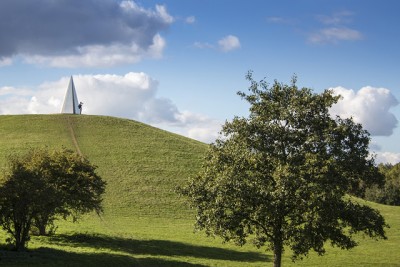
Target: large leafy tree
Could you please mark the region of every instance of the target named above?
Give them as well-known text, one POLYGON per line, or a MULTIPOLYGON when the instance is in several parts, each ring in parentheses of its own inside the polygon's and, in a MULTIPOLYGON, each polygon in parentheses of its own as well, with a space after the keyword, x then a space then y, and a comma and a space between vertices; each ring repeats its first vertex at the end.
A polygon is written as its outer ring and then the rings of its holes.
POLYGON ((320 94, 313 93, 310 89, 297 87, 295 76, 289 86, 276 81, 271 85, 264 81, 255 82, 250 71, 246 78, 251 82, 249 93, 239 92, 240 96, 250 103, 250 114, 248 118, 235 118, 224 125, 220 137, 211 145, 203 167, 199 175, 191 179, 188 185, 180 190, 182 194, 188 196, 191 204, 197 210, 196 227, 205 230, 208 235, 219 235, 226 241, 232 241, 241 246, 250 238, 258 248, 265 246, 274 253, 274 266, 281 266, 281 257, 285 247, 289 247, 293 253, 292 260, 300 258, 312 250, 321 255, 325 252, 324 243, 330 241, 332 245, 345 249, 349 249, 357 245, 353 238, 354 233, 362 232, 373 238, 386 238, 384 230, 385 222, 379 212, 354 200, 349 194, 363 195, 365 188, 374 183, 381 183, 383 177, 377 172, 373 158, 368 156, 369 133, 350 119, 332 118, 328 109, 340 99, 328 90, 320 94))
POLYGON ((105 183, 95 172, 96 166, 92 165, 88 160, 70 150, 65 149, 59 150, 33 149, 23 156, 12 155, 9 161, 9 167, 3 178, 0 188, 0 225, 10 234, 16 250, 24 250, 29 239, 29 234, 33 225, 37 227, 41 234, 46 234, 46 227, 52 224, 57 216, 77 218, 81 214, 91 211, 102 212, 102 195, 105 189, 105 183))

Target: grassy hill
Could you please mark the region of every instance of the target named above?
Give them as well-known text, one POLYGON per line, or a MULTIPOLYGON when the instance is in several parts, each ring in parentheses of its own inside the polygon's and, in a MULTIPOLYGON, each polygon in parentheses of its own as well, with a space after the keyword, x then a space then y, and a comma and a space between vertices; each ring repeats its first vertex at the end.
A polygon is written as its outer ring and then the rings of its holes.
MULTIPOLYGON (((205 238, 204 233, 193 233, 194 214, 174 192, 175 187, 183 183, 198 170, 207 147, 205 144, 140 123, 130 120, 99 116, 47 115, 18 115, 14 116, 0 116, 0 167, 4 167, 6 155, 15 152, 22 153, 30 147, 45 146, 58 148, 62 146, 78 150, 98 166, 98 173, 108 182, 104 200, 105 214, 100 218, 93 214, 85 215, 79 223, 59 221, 57 234, 52 237, 33 237, 29 244, 30 252, 20 254, 0 250, 0 265, 9 266, 256 266, 270 266, 272 258, 270 253, 256 249, 249 245, 240 248, 229 244, 221 244, 220 239, 205 238)), ((378 242, 359 236, 360 246, 350 251, 329 248, 325 257, 319 257, 312 253, 309 258, 295 264, 302 266, 400 266, 400 255, 398 251, 400 244, 400 208, 372 204, 384 214, 391 227, 388 231, 388 240, 378 242)), ((283 266, 292 266, 288 252, 284 258, 283 266)), ((0 231, 0 244, 4 243, 5 234, 0 231)))

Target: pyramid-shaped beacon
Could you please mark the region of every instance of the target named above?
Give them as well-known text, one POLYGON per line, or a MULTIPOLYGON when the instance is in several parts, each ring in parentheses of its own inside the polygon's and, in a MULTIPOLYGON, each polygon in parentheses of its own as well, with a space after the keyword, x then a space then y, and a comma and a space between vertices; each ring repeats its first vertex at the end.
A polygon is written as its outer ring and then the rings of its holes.
POLYGON ((76 114, 80 114, 80 110, 78 106, 79 104, 76 92, 75 87, 72 76, 71 76, 67 90, 65 96, 63 104, 61 111, 61 113, 76 114))

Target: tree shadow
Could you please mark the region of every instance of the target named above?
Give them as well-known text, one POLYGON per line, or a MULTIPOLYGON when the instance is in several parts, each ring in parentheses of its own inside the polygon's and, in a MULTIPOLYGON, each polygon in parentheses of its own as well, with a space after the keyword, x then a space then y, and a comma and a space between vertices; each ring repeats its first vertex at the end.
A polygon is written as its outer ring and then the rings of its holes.
POLYGON ((72 267, 91 266, 101 267, 118 266, 128 266, 132 267, 141 266, 156 267, 160 266, 171 267, 204 267, 204 265, 197 264, 193 264, 185 262, 148 257, 140 257, 136 258, 128 255, 124 255, 108 253, 80 253, 70 252, 48 248, 38 248, 40 249, 35 249, 28 252, 18 252, 2 251, 0 254, 0 266, 39 266, 43 267, 64 266, 72 267))
POLYGON ((264 254, 255 252, 242 252, 233 250, 214 247, 200 246, 173 241, 163 240, 139 240, 115 237, 97 234, 75 234, 73 235, 56 235, 49 238, 48 242, 57 244, 58 245, 65 245, 79 247, 88 247, 98 249, 109 249, 113 251, 127 253, 131 255, 167 256, 178 256, 220 260, 226 260, 244 262, 255 262, 260 261, 264 262, 271 261, 270 257, 264 254))

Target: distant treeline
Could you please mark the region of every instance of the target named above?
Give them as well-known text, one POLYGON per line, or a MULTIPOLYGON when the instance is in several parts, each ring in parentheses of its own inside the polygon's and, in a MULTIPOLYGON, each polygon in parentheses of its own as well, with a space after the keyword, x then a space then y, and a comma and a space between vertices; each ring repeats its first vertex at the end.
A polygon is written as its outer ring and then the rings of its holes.
POLYGON ((390 164, 379 164, 379 170, 385 177, 385 181, 384 185, 380 186, 375 185, 370 188, 366 190, 365 198, 371 201, 388 205, 400 206, 400 162, 394 165, 390 164))

